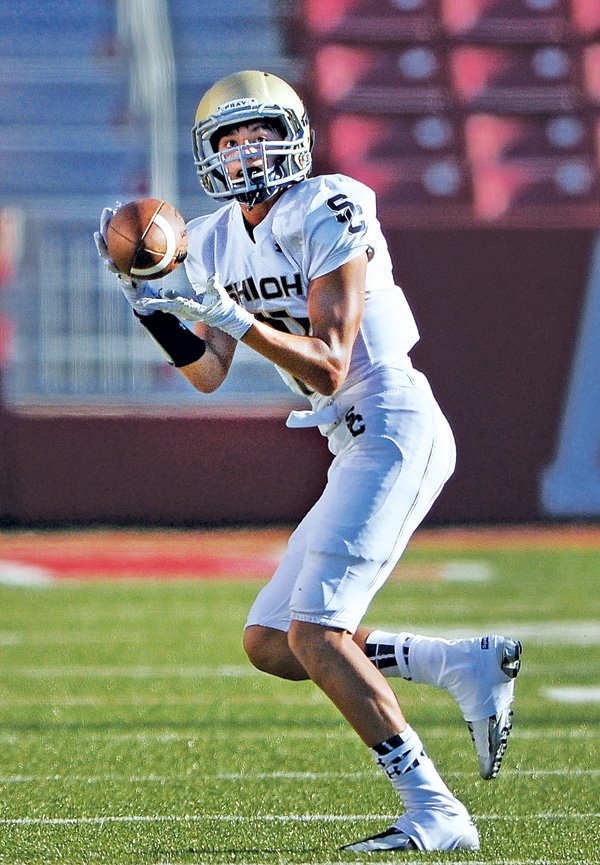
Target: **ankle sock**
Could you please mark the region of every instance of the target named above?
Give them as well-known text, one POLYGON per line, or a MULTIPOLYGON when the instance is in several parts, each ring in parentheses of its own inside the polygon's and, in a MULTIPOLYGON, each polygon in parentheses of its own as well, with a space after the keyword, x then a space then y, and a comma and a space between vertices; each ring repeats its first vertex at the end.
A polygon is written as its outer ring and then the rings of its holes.
POLYGON ((438 773, 433 763, 426 753, 420 738, 409 725, 402 733, 397 734, 370 749, 378 766, 385 772, 394 788, 402 799, 407 811, 418 811, 432 809, 442 810, 452 814, 463 813, 464 807, 452 794, 438 773))

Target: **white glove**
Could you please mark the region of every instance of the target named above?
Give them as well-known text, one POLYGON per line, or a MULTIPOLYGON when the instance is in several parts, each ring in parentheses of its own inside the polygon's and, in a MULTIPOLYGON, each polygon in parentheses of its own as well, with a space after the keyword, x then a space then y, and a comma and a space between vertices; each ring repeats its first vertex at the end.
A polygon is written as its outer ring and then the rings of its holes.
POLYGON ((100 219, 100 230, 94 233, 94 239, 99 255, 108 271, 118 277, 124 295, 134 310, 141 315, 148 315, 153 311, 141 307, 140 303, 143 298, 156 298, 160 296, 156 288, 148 282, 141 282, 120 271, 110 256, 106 242, 106 233, 109 223, 115 212, 113 208, 105 207, 102 212, 100 219))
POLYGON ((200 321, 212 327, 218 328, 238 340, 242 338, 255 321, 254 316, 229 297, 225 289, 218 280, 218 276, 208 278, 206 289, 204 293, 193 298, 184 297, 173 289, 163 290, 161 299, 155 299, 145 298, 139 302, 141 307, 149 312, 160 311, 172 313, 181 319, 192 321, 200 321))

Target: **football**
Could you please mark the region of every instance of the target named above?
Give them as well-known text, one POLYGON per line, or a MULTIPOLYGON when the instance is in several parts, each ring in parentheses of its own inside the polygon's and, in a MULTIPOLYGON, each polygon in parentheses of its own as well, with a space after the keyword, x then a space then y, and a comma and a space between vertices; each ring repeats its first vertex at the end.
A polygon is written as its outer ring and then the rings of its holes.
POLYGON ((105 238, 110 256, 121 272, 138 279, 145 280, 159 279, 171 272, 184 261, 187 255, 187 233, 185 221, 175 207, 166 201, 153 198, 144 198, 127 203, 118 208, 109 223, 105 238))

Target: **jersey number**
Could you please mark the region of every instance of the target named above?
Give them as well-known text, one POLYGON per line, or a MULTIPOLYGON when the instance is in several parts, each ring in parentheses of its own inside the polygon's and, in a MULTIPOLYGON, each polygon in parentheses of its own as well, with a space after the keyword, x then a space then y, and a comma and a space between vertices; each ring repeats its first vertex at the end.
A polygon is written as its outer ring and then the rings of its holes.
POLYGON ((272 310, 274 311, 256 313, 255 317, 260 321, 267 324, 280 331, 300 335, 308 335, 310 328, 310 320, 307 318, 295 318, 291 316, 287 310, 272 310))
POLYGON ((362 209, 360 205, 356 205, 347 199, 346 196, 340 193, 327 200, 327 205, 336 215, 336 220, 341 223, 346 222, 349 233, 353 234, 363 231, 366 226, 364 220, 357 221, 362 213, 362 209))

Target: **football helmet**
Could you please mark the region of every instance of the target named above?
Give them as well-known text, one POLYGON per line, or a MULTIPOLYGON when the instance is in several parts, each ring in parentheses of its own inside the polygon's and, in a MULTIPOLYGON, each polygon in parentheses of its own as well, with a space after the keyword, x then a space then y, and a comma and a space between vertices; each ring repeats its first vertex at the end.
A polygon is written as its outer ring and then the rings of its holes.
POLYGON ((270 198, 281 188, 305 179, 311 170, 312 160, 311 153, 313 138, 305 107, 295 90, 278 76, 260 71, 251 70, 239 72, 218 81, 203 96, 197 108, 192 132, 194 160, 202 187, 211 198, 221 200, 235 198, 251 207, 270 198), (272 126, 281 136, 281 140, 259 142, 250 154, 243 144, 218 151, 218 139, 229 129, 260 119, 272 126), (227 170, 227 163, 233 160, 242 164, 239 177, 232 178, 227 170))

